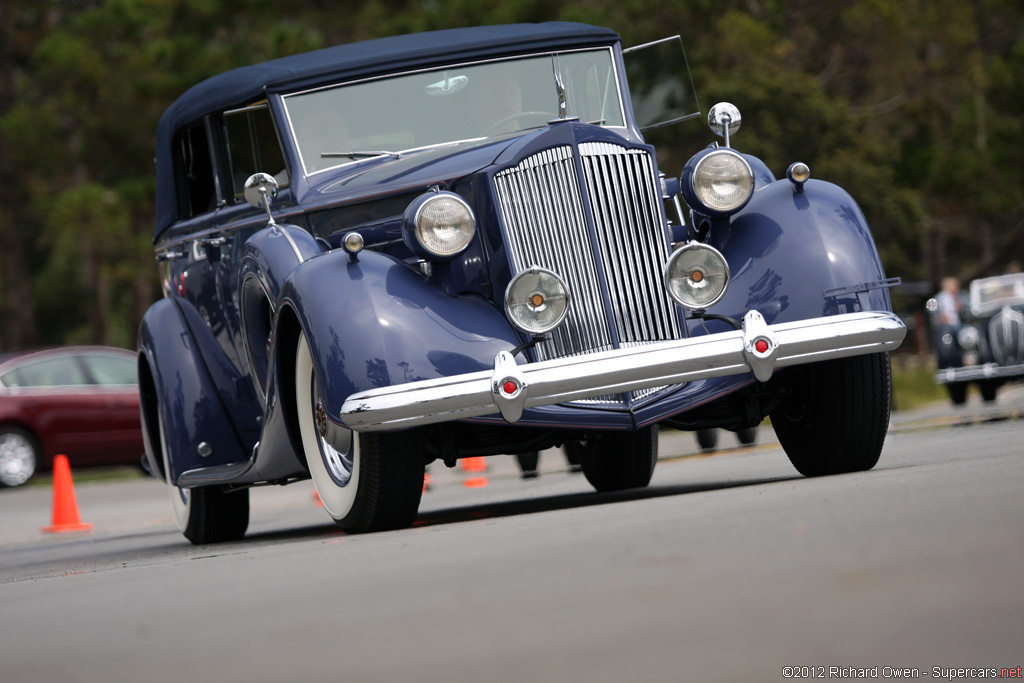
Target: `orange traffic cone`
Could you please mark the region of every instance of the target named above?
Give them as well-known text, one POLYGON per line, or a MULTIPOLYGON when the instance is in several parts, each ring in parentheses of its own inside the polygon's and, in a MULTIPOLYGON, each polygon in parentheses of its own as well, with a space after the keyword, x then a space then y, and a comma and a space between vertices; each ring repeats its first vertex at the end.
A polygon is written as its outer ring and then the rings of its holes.
POLYGON ((82 523, 74 491, 70 466, 66 455, 55 455, 53 465, 53 502, 52 525, 42 528, 45 533, 87 531, 93 528, 92 523, 82 523))
POLYGON ((476 457, 469 457, 459 460, 462 471, 469 472, 483 472, 487 471, 487 465, 486 458, 481 456, 476 457))
POLYGON ((463 458, 459 463, 463 472, 481 473, 477 476, 469 477, 463 481, 463 485, 468 488, 482 488, 488 485, 488 479, 484 474, 488 469, 485 456, 463 458))
POLYGON ((312 497, 315 502, 319 507, 323 507, 323 504, 321 499, 318 493, 314 488, 313 492, 312 497))

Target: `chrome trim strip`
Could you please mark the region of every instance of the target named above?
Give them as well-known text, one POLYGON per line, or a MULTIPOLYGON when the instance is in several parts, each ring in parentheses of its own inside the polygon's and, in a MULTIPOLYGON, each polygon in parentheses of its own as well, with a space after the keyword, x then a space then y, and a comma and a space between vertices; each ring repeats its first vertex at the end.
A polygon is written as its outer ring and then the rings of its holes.
POLYGON ((269 227, 279 230, 290 246, 299 263, 303 263, 306 259, 304 259, 294 240, 287 230, 277 224, 269 225, 269 227))
POLYGON ((551 360, 517 366, 516 378, 522 388, 504 401, 515 400, 515 405, 496 405, 494 380, 507 374, 507 359, 498 354, 496 369, 379 388, 351 395, 344 403, 339 417, 346 426, 358 431, 379 431, 501 413, 508 418, 522 409, 574 401, 585 398, 716 377, 753 373, 766 379, 777 368, 890 350, 900 345, 907 331, 899 316, 886 312, 853 313, 767 326, 755 310, 745 316, 743 330, 551 360), (770 338, 769 348, 754 359, 747 349, 764 337, 770 338))

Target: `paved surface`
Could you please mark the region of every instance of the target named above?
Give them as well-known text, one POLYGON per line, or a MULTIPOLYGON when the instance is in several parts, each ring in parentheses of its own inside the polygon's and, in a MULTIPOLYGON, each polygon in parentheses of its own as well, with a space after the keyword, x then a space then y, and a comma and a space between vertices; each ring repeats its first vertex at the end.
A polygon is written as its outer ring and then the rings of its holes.
POLYGON ((331 525, 306 484, 254 491, 251 532, 242 542, 193 548, 176 532, 161 484, 145 480, 76 486, 84 518, 96 525, 92 534, 51 536, 38 530, 49 521, 49 490, 27 489, 0 494, 4 536, 0 544, 0 681, 74 681, 359 681, 777 681, 796 674, 836 680, 881 680, 908 669, 912 678, 950 680, 959 668, 1011 669, 1024 663, 1024 467, 1020 392, 1008 392, 995 408, 974 404, 958 411, 942 405, 896 415, 880 464, 871 472, 813 479, 799 478, 765 429, 757 446, 700 456, 693 435, 669 435, 651 488, 617 494, 594 494, 581 475, 567 474, 559 454, 544 454, 540 479, 521 481, 511 458, 492 459, 486 488, 465 488, 466 473, 439 468, 414 529, 349 537, 331 525))
MULTIPOLYGON (((93 524, 93 535, 140 533, 150 530, 176 528, 164 486, 158 480, 128 472, 129 481, 77 484, 75 491, 83 521, 93 524)), ((1024 418, 1024 384, 1002 387, 996 405, 983 404, 975 393, 971 393, 967 406, 955 407, 946 402, 938 402, 915 410, 893 412, 889 435, 921 430, 954 428, 1000 421, 1016 422, 1024 418)), ((0 492, 0 547, 62 541, 61 534, 41 534, 41 528, 51 523, 53 494, 49 487, 35 486, 0 492)), ((273 517, 281 511, 298 505, 305 506, 313 497, 313 485, 307 481, 288 486, 253 489, 251 495, 254 522, 273 517)), ((661 436, 660 453, 662 460, 690 457, 705 457, 691 432, 664 431, 661 436)), ((430 510, 434 491, 450 487, 464 487, 465 480, 479 476, 435 462, 428 467, 433 489, 425 495, 422 510, 430 510)), ((771 426, 761 425, 756 444, 744 448, 733 433, 721 431, 716 455, 752 452, 779 447, 771 426)), ((487 482, 519 479, 519 470, 513 457, 488 458, 487 482)), ((559 450, 541 453, 540 470, 542 476, 566 473, 567 464, 559 450)), ((488 499, 487 491, 482 490, 469 500, 488 499)), ((314 519, 324 520, 325 512, 313 509, 314 519)))

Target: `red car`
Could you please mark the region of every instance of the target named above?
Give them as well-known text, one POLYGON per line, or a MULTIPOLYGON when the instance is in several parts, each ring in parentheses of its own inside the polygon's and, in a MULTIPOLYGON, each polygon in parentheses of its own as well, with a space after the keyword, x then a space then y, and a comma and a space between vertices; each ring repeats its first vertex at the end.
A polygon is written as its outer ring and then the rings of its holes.
POLYGON ((141 435, 136 355, 126 350, 108 347, 85 346, 13 353, 0 356, 0 486, 21 486, 38 470, 50 469, 54 455, 65 454, 73 467, 97 465, 139 464, 144 449, 141 435))

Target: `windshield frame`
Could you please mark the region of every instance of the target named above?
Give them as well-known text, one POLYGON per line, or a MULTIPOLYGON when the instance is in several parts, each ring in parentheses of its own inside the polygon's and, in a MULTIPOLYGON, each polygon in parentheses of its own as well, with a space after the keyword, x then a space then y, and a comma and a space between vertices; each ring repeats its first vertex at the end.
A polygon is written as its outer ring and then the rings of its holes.
POLYGON ((1010 273, 997 276, 975 280, 971 283, 969 292, 971 312, 978 317, 990 314, 1006 306, 1017 307, 1024 305, 1024 274, 1018 273, 1010 273))
POLYGON ((343 150, 357 155, 352 158, 338 156, 340 162, 321 168, 311 168, 312 164, 305 158, 298 136, 298 128, 289 99, 311 94, 430 73, 454 72, 463 69, 503 63, 548 58, 553 67, 550 77, 551 99, 552 110, 557 113, 558 92, 554 68, 561 68, 559 58, 569 55, 589 53, 604 53, 607 57, 608 74, 615 80, 609 83, 602 94, 606 100, 614 92, 612 106, 618 105, 613 113, 618 120, 610 125, 593 124, 612 130, 627 130, 632 128, 631 110, 627 105, 620 61, 613 45, 602 45, 563 50, 549 50, 523 53, 497 58, 463 61, 339 82, 282 94, 281 102, 290 143, 297 157, 298 167, 307 178, 382 157, 398 158, 424 150, 494 139, 524 135, 546 124, 496 134, 474 135, 422 145, 392 149, 359 150, 355 149, 343 150))

